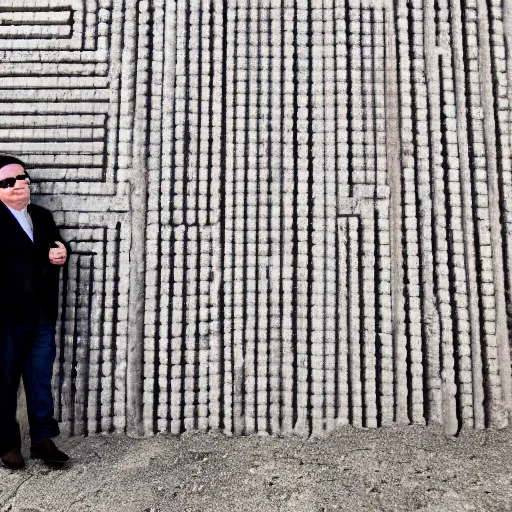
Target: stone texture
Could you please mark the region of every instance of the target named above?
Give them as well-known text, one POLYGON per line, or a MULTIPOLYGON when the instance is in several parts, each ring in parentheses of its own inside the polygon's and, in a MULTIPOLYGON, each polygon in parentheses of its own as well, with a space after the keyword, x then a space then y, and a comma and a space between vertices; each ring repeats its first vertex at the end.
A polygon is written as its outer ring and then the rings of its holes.
POLYGON ((23 157, 34 179, 34 200, 51 208, 74 253, 61 281, 62 313, 58 326, 55 384, 56 409, 65 434, 120 431, 137 437, 165 431, 220 430, 228 434, 312 434, 342 426, 376 427, 395 423, 442 424, 450 434, 463 427, 507 426, 512 405, 508 332, 511 278, 511 90, 507 6, 475 0, 352 1, 232 0, 221 2, 202 0, 119 2, 105 0, 35 2, 0 0, 1 102, 0 150, 23 157))

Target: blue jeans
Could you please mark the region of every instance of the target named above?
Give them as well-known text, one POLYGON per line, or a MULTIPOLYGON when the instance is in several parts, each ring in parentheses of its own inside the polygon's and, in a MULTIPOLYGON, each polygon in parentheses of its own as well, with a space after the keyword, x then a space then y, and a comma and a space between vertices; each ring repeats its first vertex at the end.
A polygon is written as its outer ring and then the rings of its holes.
POLYGON ((30 326, 0 327, 0 456, 7 452, 21 447, 21 439, 19 426, 16 420, 17 396, 21 376, 23 377, 26 399, 32 445, 44 439, 59 436, 59 425, 54 418, 54 409, 51 385, 53 366, 56 354, 55 341, 55 327, 53 323, 36 326, 30 326))

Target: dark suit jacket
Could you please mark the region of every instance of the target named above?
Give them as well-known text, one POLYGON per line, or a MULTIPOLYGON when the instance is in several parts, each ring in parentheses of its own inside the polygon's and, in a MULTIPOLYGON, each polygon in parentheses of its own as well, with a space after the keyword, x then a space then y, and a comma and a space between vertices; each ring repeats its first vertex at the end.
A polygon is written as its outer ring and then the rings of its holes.
POLYGON ((30 203, 27 208, 33 222, 34 242, 32 242, 16 219, 4 204, 0 200, 0 328, 23 324, 29 325, 56 321, 58 310, 59 266, 53 265, 49 262, 48 254, 51 242, 58 240, 63 241, 49 210, 30 203))

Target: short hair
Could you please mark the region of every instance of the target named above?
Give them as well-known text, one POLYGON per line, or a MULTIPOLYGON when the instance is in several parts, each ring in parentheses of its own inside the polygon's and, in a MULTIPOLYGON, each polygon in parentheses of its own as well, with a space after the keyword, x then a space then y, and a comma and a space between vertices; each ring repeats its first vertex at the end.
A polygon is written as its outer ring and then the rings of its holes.
POLYGON ((0 169, 7 165, 16 164, 20 165, 24 168, 26 168, 26 164, 21 160, 13 156, 7 155, 0 155, 0 169))

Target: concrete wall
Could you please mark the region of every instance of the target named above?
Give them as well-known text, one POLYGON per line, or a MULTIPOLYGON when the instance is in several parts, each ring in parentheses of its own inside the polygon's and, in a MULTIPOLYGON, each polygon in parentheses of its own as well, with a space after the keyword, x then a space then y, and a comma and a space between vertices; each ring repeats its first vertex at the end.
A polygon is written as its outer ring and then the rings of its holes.
POLYGON ((134 435, 216 429, 232 434, 310 434, 343 425, 374 427, 396 423, 444 424, 446 431, 508 425, 512 400, 507 310, 512 282, 512 212, 510 144, 512 81, 510 0, 177 0, 0 0, 0 151, 16 154, 27 162, 35 181, 35 201, 50 208, 74 251, 62 280, 62 316, 58 324, 55 396, 63 431, 69 434, 121 431, 134 435))

